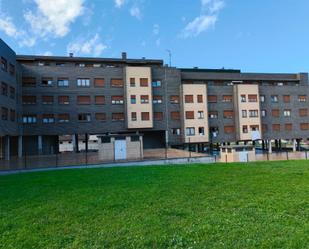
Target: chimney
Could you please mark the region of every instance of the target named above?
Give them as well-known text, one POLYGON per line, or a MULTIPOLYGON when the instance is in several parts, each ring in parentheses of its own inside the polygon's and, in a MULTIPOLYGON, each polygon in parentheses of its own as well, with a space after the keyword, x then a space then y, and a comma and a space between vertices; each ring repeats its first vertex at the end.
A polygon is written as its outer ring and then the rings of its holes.
POLYGON ((122 59, 125 60, 127 59, 127 53, 126 52, 122 52, 122 59))
POLYGON ((69 53, 69 57, 73 57, 75 55, 72 53, 73 52, 69 53))

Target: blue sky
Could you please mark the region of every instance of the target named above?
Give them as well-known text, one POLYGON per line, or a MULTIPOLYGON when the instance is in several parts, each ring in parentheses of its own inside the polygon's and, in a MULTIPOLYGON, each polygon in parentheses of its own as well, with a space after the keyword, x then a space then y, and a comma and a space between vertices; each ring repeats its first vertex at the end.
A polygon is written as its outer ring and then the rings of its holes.
POLYGON ((0 0, 0 37, 5 41, 19 54, 67 55, 70 51, 79 56, 119 57, 122 51, 127 51, 129 58, 161 58, 168 62, 168 55, 166 49, 172 50, 172 65, 179 67, 222 68, 233 68, 248 72, 309 72, 309 0, 169 0, 35 0, 0 0))

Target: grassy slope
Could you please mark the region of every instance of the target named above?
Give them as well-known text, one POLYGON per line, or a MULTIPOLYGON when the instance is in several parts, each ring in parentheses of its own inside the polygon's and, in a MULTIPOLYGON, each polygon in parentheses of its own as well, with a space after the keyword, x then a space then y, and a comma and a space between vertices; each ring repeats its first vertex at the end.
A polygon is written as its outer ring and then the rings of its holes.
POLYGON ((57 171, 0 176, 0 248, 173 248, 309 248, 309 162, 303 161, 282 162, 260 163, 245 165, 236 164, 224 165, 197 165, 166 167, 153 167, 90 169, 57 171))

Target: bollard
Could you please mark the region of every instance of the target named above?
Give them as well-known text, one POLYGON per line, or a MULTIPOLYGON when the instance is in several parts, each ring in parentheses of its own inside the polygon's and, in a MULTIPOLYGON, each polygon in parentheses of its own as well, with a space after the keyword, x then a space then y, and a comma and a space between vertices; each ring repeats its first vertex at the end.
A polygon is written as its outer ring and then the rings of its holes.
POLYGON ((306 161, 308 159, 307 154, 307 149, 305 152, 306 161))
POLYGON ((249 156, 247 152, 246 156, 247 158, 247 164, 249 161, 249 156))
POLYGON ((269 153, 267 153, 267 161, 269 161, 269 153))
POLYGON ((217 162, 216 155, 214 155, 215 160, 215 164, 217 162))
POLYGON ((227 164, 227 155, 225 155, 225 161, 227 164))
POLYGON ((287 160, 289 160, 288 151, 286 151, 286 156, 287 160))
POLYGON ((58 153, 56 153, 56 167, 58 167, 58 153))

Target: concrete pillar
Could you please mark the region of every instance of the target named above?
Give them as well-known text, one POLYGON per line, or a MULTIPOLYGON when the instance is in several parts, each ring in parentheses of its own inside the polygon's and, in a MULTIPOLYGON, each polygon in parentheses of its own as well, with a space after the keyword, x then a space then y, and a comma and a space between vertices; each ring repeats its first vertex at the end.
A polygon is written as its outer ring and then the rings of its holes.
POLYGON ((272 140, 268 140, 268 151, 270 155, 272 152, 272 140))
POLYGON ((10 160, 10 138, 9 136, 5 136, 5 160, 10 160))
POLYGON ((282 148, 282 142, 280 138, 279 140, 279 149, 281 152, 282 148))
POLYGON ((293 152, 296 152, 296 143, 297 145, 296 139, 293 139, 293 152))
POLYGON ((18 136, 18 156, 20 159, 23 155, 23 136, 18 136))
POLYGON ((89 137, 87 133, 85 135, 85 151, 88 152, 88 137, 89 137))
POLYGON ((43 150, 42 137, 40 134, 38 137, 38 153, 40 156, 43 152, 43 150))

